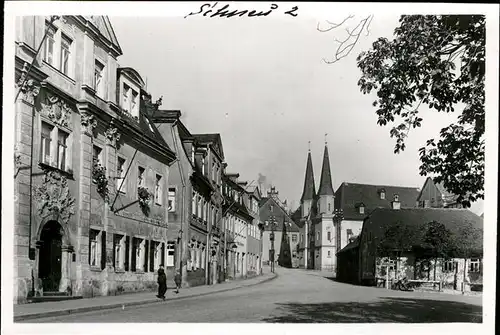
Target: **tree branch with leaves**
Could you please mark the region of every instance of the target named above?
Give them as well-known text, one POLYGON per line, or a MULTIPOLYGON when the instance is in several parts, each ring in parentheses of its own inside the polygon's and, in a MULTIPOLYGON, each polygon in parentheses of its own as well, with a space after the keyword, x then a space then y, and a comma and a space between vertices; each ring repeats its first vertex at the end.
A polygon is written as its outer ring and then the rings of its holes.
POLYGON ((358 82, 362 94, 370 94, 374 89, 378 96, 373 103, 378 116, 377 125, 384 126, 390 123, 397 123, 390 131, 390 137, 396 139, 394 152, 399 153, 405 150, 405 140, 408 136, 410 129, 422 126, 423 119, 419 116, 423 105, 438 112, 454 113, 456 108, 460 110, 457 121, 441 130, 439 140, 432 138, 427 141, 426 146, 419 149, 421 175, 434 174, 434 182, 441 183, 448 191, 457 195, 457 201, 467 208, 478 199, 484 199, 484 188, 485 110, 484 106, 485 92, 484 86, 485 66, 485 17, 481 15, 413 15, 400 17, 400 26, 394 30, 394 39, 380 38, 375 41, 369 51, 360 53, 357 59, 362 75, 358 82))

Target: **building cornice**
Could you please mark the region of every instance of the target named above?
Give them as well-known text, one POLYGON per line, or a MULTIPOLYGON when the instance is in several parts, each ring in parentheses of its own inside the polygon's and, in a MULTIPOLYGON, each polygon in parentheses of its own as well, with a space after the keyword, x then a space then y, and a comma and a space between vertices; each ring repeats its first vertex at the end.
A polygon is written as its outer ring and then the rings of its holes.
POLYGON ((100 33, 99 29, 91 22, 86 19, 82 16, 78 15, 79 16, 71 16, 83 32, 91 35, 94 40, 98 41, 106 47, 106 52, 109 52, 115 58, 120 57, 118 56, 124 55, 120 47, 113 44, 113 43, 100 33))

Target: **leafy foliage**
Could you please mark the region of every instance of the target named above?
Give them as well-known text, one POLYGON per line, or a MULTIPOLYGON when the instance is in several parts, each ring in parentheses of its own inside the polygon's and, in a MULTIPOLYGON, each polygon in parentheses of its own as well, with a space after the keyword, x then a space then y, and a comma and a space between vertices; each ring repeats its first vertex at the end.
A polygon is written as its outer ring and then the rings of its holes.
POLYGON ((412 15, 400 17, 400 26, 394 30, 395 38, 391 41, 385 38, 380 38, 373 43, 371 50, 361 53, 357 59, 362 75, 358 82, 362 94, 368 94, 373 90, 377 90, 377 97, 373 104, 377 108, 378 124, 383 127, 390 123, 397 123, 390 131, 390 136, 396 138, 395 153, 405 150, 405 141, 411 128, 421 127, 423 120, 420 116, 420 110, 425 104, 430 109, 439 112, 453 113, 460 107, 461 111, 457 121, 441 130, 439 140, 431 139, 419 151, 421 163, 420 175, 435 174, 434 182, 442 182, 445 188, 458 196, 457 201, 467 208, 477 199, 484 199, 484 151, 485 111, 484 107, 485 93, 484 87, 485 65, 485 17, 481 15, 412 15))
POLYGON ((138 197, 139 203, 141 207, 147 207, 149 206, 149 202, 152 196, 150 192, 149 192, 147 188, 140 186, 138 188, 138 197))
POLYGON ((382 256, 394 256, 399 257, 402 252, 411 250, 414 242, 416 233, 414 229, 408 225, 404 224, 401 222, 394 222, 396 223, 387 224, 383 226, 384 232, 380 241, 377 246, 378 250, 378 254, 382 256))
POLYGON ((93 181, 97 187, 97 192, 107 200, 108 198, 108 179, 106 176, 106 168, 102 166, 101 165, 98 160, 94 156, 93 163, 92 175, 93 181))
POLYGON ((423 251, 422 259, 426 256, 434 259, 441 258, 448 258, 451 252, 454 248, 452 236, 451 232, 442 224, 436 221, 432 221, 423 226, 423 242, 421 246, 420 246, 423 251))

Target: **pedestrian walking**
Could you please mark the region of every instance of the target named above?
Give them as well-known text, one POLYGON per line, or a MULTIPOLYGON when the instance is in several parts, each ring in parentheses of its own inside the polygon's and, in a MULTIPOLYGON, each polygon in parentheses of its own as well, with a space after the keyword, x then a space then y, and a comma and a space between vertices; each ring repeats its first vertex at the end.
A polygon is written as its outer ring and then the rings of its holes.
POLYGON ((174 281, 176 285, 176 289, 175 293, 178 294, 181 286, 181 274, 179 270, 176 270, 176 275, 175 273, 174 281))
POLYGON ((157 281, 159 286, 158 287, 158 293, 157 297, 161 299, 165 300, 165 294, 167 290, 167 280, 163 265, 163 264, 159 266, 158 273, 158 277, 157 281))

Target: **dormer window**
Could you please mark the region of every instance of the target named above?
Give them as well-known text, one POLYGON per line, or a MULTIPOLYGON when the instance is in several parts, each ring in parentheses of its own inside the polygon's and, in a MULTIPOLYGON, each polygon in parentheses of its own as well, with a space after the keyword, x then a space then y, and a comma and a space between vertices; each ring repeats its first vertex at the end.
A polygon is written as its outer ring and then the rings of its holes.
POLYGON ((364 214, 365 212, 365 207, 364 203, 360 202, 362 203, 358 203, 354 206, 357 208, 359 214, 364 214))
POLYGON ((400 195, 396 194, 394 196, 394 202, 399 202, 399 196, 400 195))
POLYGON ((138 92, 125 83, 123 84, 122 99, 122 107, 127 111, 133 116, 138 117, 139 111, 139 96, 138 92))
POLYGON ((386 195, 385 189, 380 189, 379 191, 380 199, 384 200, 386 199, 385 195, 386 195))

